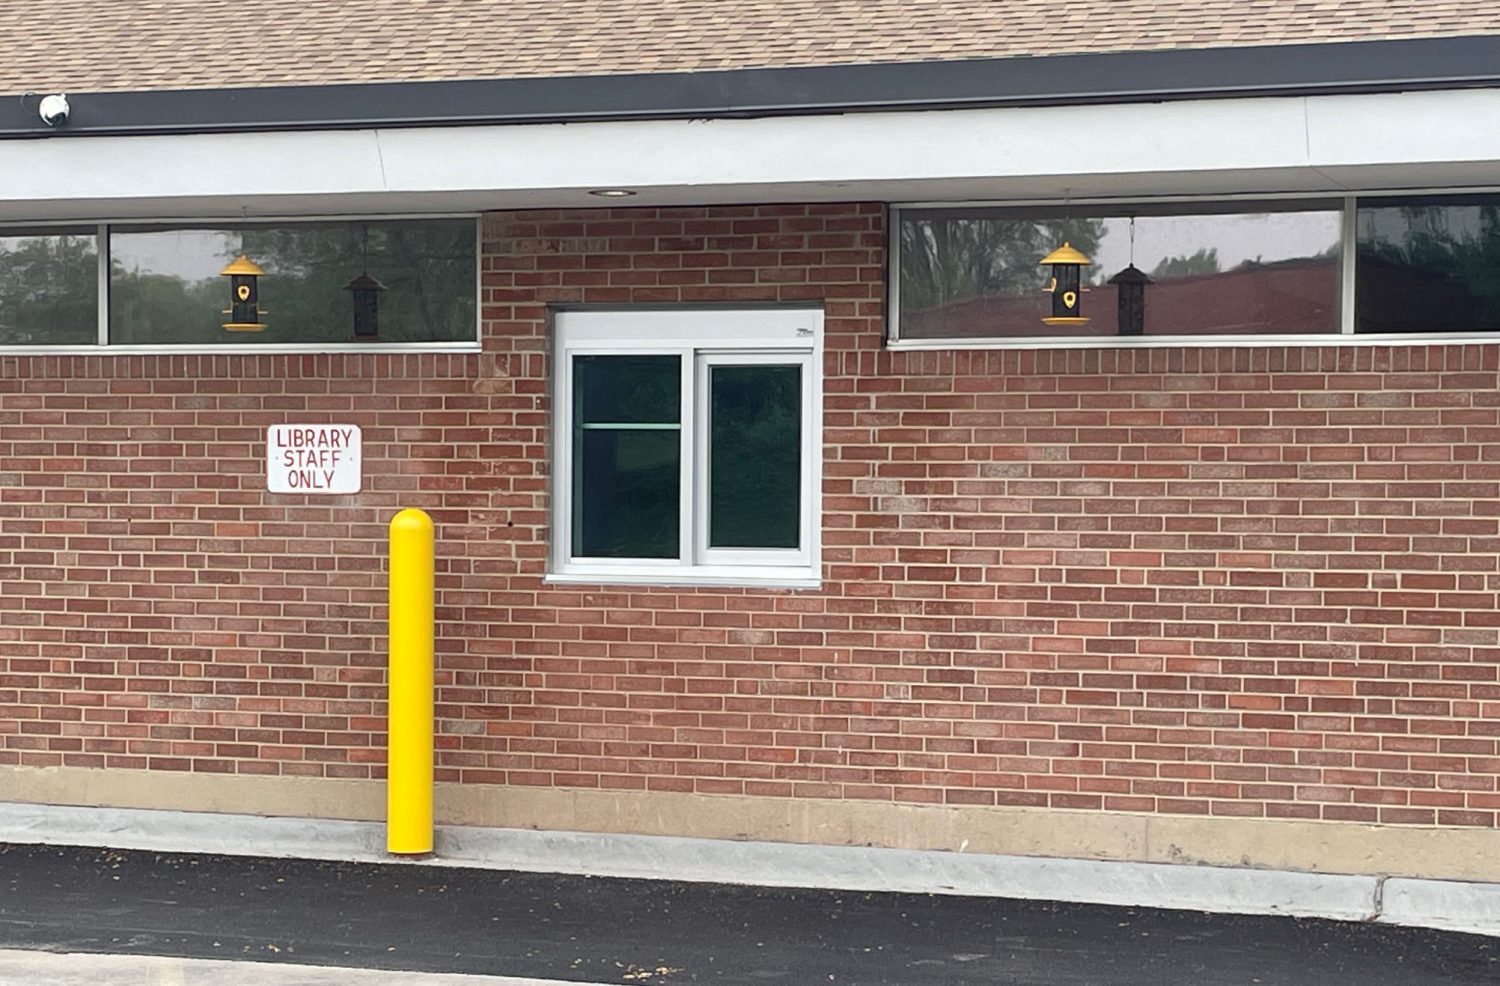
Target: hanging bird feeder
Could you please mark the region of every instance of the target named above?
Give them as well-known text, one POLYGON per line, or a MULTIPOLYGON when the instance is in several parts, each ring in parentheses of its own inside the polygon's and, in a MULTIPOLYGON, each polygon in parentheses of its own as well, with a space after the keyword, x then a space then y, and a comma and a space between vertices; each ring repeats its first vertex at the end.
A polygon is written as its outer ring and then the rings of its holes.
POLYGON ((258 279, 266 274, 262 268, 243 254, 221 271, 221 275, 230 277, 231 297, 231 308, 222 312, 231 318, 222 325, 225 330, 236 332, 261 332, 267 327, 259 319, 268 313, 258 307, 258 279))
POLYGON ((1144 334, 1145 316, 1145 287, 1155 282, 1132 263, 1106 282, 1117 287, 1118 307, 1118 334, 1122 336, 1139 336, 1144 334))
POLYGON ((1075 326, 1087 324, 1089 319, 1081 315, 1081 272, 1083 267, 1091 265, 1092 261, 1066 241, 1040 261, 1041 265, 1052 267, 1052 277, 1048 287, 1052 297, 1052 315, 1041 320, 1046 324, 1053 326, 1075 326))
POLYGON ((344 286, 352 293, 354 336, 356 340, 372 340, 378 338, 378 294, 385 290, 385 286, 367 272, 364 272, 344 286))

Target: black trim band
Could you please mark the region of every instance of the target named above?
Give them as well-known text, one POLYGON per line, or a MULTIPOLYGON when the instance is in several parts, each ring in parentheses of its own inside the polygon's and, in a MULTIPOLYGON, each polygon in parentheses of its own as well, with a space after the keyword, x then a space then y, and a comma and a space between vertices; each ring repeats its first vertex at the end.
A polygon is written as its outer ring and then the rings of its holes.
POLYGON ((1147 51, 1017 58, 630 75, 68 94, 73 109, 67 124, 52 130, 38 119, 36 96, 0 98, 0 138, 501 124, 606 120, 750 117, 887 110, 1115 103, 1264 95, 1312 95, 1478 87, 1500 83, 1500 37, 1470 37, 1147 51))

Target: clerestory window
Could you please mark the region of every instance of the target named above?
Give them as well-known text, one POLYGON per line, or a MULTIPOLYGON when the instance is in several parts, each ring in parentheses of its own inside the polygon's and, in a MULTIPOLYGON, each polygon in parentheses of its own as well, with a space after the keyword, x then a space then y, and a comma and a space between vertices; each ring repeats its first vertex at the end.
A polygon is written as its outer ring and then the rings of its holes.
POLYGON ((1285 198, 1250 201, 1158 201, 1010 206, 913 206, 892 210, 891 344, 932 347, 1133 345, 1273 341, 1318 343, 1404 336, 1418 342, 1500 330, 1500 195, 1491 194, 1363 195, 1341 199, 1285 198), (1059 269, 1041 261, 1065 256, 1075 262, 1059 289, 1059 269))
POLYGON ((110 350, 173 347, 198 351, 231 347, 318 347, 331 349, 398 345, 449 348, 474 347, 478 341, 477 220, 471 217, 385 218, 0 227, 0 347, 65 347, 110 350))

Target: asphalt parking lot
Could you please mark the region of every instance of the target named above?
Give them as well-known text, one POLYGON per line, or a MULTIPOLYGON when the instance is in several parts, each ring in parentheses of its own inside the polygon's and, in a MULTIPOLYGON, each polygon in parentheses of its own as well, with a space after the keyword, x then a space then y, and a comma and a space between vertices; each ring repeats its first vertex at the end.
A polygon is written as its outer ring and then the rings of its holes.
POLYGON ((0 948, 46 953, 147 955, 291 965, 470 974, 585 983, 841 984, 863 986, 996 983, 1059 986, 1150 984, 1277 984, 1431 986, 1500 983, 1500 939, 1378 925, 978 898, 777 889, 520 873, 405 864, 379 865, 32 846, 0 846, 0 948))

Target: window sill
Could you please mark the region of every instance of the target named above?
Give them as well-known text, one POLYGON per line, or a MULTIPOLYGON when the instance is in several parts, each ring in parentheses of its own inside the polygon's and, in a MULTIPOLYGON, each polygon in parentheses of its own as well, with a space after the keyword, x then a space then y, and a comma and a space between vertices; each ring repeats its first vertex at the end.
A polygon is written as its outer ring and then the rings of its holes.
POLYGON ((822 583, 818 573, 812 569, 798 568, 682 567, 654 570, 595 568, 550 572, 544 577, 544 584, 575 584, 674 587, 716 587, 739 588, 818 589, 822 583))
POLYGON ((886 340, 885 347, 895 351, 1055 350, 1170 348, 1201 349, 1240 347, 1248 348, 1300 346, 1306 347, 1402 345, 1493 344, 1500 341, 1500 336, 1492 332, 1467 333, 1393 334, 1248 335, 1232 336, 1166 336, 1050 338, 967 338, 886 340))
POLYGON ((282 354, 312 355, 329 354, 387 354, 421 352, 476 353, 483 351, 479 340, 460 342, 321 343, 233 343, 194 345, 184 344, 122 345, 30 345, 0 346, 0 356, 100 356, 282 354))

